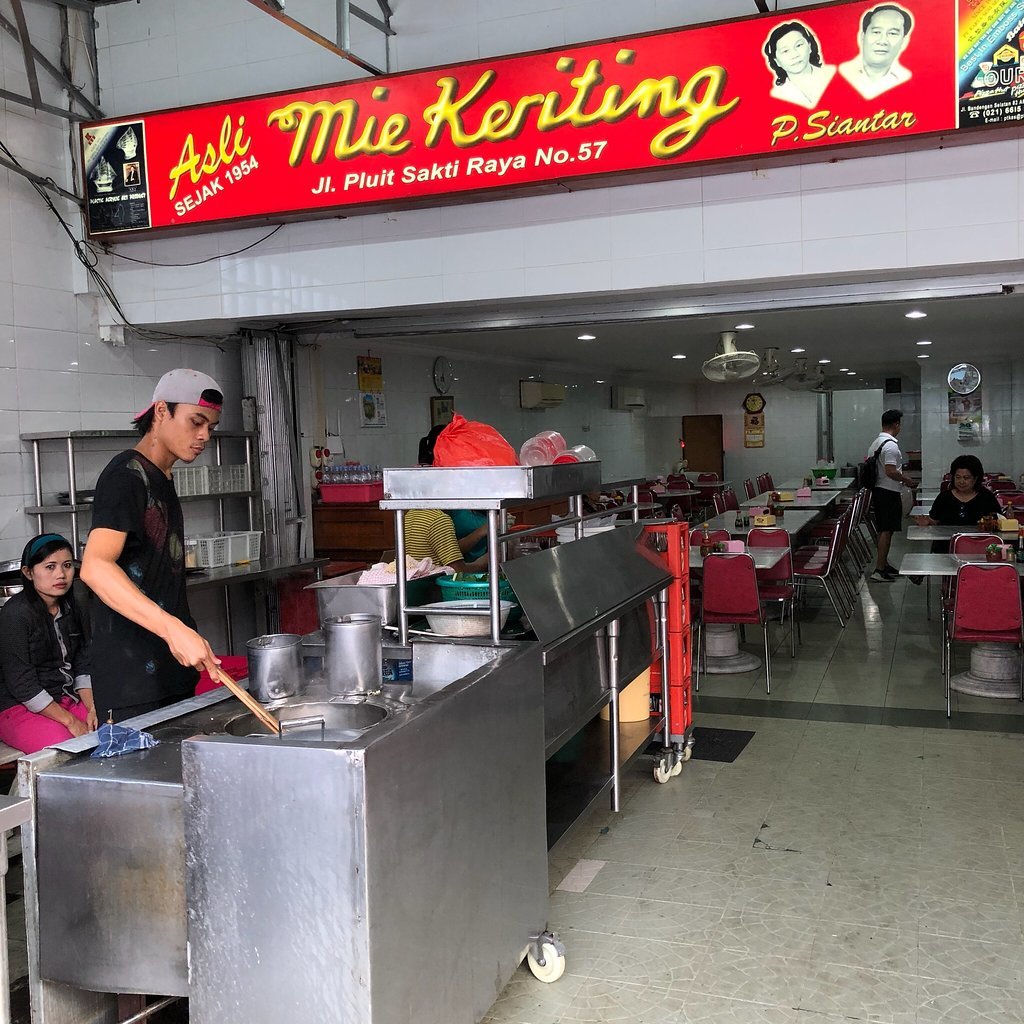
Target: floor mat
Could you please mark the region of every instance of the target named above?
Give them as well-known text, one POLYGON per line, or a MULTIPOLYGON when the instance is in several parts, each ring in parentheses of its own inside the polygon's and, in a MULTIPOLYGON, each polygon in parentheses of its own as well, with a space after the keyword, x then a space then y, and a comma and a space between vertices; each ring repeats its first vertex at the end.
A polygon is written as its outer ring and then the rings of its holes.
POLYGON ((695 726, 693 730, 694 736, 694 744, 692 752, 692 759, 729 763, 733 763, 756 733, 752 731, 695 726))

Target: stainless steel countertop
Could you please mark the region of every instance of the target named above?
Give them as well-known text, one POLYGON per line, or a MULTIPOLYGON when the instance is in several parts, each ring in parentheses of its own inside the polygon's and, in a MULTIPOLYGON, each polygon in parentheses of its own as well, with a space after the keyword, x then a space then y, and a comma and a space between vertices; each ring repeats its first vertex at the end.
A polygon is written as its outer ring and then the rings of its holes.
POLYGON ((278 578, 302 571, 319 568, 327 564, 331 560, 325 557, 318 557, 293 560, 276 557, 268 557, 256 561, 228 566, 205 569, 200 572, 187 577, 187 586, 189 590, 200 590, 208 587, 278 578))
POLYGON ((967 564, 990 565, 1009 564, 1017 570, 1019 576, 1024 577, 1024 563, 988 563, 984 555, 975 556, 953 555, 946 553, 909 553, 904 555, 899 567, 899 575, 906 576, 952 577, 956 575, 961 565, 967 564))

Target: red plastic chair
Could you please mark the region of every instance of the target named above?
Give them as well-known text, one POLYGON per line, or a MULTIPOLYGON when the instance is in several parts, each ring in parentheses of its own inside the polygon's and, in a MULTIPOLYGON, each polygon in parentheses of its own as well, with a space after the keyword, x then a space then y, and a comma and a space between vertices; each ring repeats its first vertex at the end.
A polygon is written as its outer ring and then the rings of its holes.
POLYGON ((712 496, 712 501, 716 516, 723 514, 726 510, 726 504, 724 495, 720 491, 716 491, 712 496))
POLYGON ((770 694, 771 676, 771 656, 769 627, 759 595, 753 559, 748 553, 723 553, 708 555, 704 560, 701 615, 698 621, 698 670, 695 681, 695 688, 699 689, 700 658, 706 663, 706 625, 712 624, 761 625, 764 631, 764 655, 766 675, 766 692, 770 694))
POLYGON ((995 493, 1017 490, 1017 486, 1012 480, 1006 479, 995 479, 987 483, 988 489, 995 493))
POLYGON ((743 482, 747 500, 753 499, 758 493, 753 482, 750 478, 746 478, 743 482))
POLYGON ((770 472, 767 472, 763 475, 767 486, 765 489, 769 491, 774 491, 775 489, 773 478, 770 472))
POLYGON ((739 511, 740 507, 735 489, 731 487, 727 487, 720 492, 724 500, 724 507, 725 511, 739 511))
POLYGON ((989 564, 965 564, 959 568, 956 578, 956 595, 944 635, 945 688, 947 719, 951 714, 950 683, 953 642, 982 643, 1006 643, 1021 646, 1020 700, 1024 701, 1024 615, 1022 611, 1020 579, 1015 564, 993 563, 989 564))
POLYGON ((659 506, 655 499, 655 495, 652 490, 643 488, 638 488, 638 504, 642 505, 646 504, 656 506, 653 508, 641 508, 638 513, 639 519, 650 518, 656 518, 659 514, 659 506))
POLYGON ((1006 509, 1019 509, 1024 508, 1024 492, 1017 490, 1000 491, 996 496, 1001 508, 1006 509))
POLYGON ((699 474, 694 485, 699 493, 698 500, 702 508, 711 508, 714 504, 714 496, 719 493, 719 488, 706 486, 708 484, 715 483, 719 481, 718 473, 710 472, 699 474))
POLYGON ((822 586, 832 605, 841 626, 845 629, 847 612, 841 593, 835 583, 844 531, 848 528, 846 518, 835 521, 829 532, 826 545, 812 545, 802 546, 794 552, 794 574, 798 587, 802 588, 812 582, 818 583, 822 586))
MULTIPOLYGON (((1002 538, 996 534, 980 533, 963 533, 953 535, 948 546, 951 555, 983 555, 990 544, 1002 544, 1002 538)), ((956 595, 957 577, 944 578, 940 596, 941 615, 943 632, 945 632, 956 595)))
POLYGON ((756 569, 759 595, 762 603, 775 602, 781 604, 781 620, 784 625, 787 604, 790 612, 791 657, 795 657, 799 625, 795 618, 796 592, 790 536, 786 530, 777 528, 754 528, 749 531, 747 538, 747 548, 785 548, 788 553, 771 569, 756 569))
POLYGON ((768 480, 768 474, 759 474, 756 478, 756 494, 759 494, 767 492, 771 490, 768 480))
MULTIPOLYGON (((673 516, 680 521, 688 521, 695 513, 694 500, 692 495, 675 499, 669 510, 669 514, 673 516)), ((675 475, 667 477, 667 489, 672 490, 693 490, 693 486, 685 475, 675 475)))

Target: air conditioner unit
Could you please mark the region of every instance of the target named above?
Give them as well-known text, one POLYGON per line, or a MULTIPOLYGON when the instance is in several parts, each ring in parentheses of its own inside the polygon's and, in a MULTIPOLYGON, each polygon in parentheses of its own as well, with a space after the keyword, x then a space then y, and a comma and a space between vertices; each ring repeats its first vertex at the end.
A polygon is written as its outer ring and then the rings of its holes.
POLYGON ((561 405, 565 399, 566 389, 565 385, 533 380, 520 380, 520 406, 524 409, 549 408, 561 405))
POLYGON ((639 411, 647 408, 643 389, 636 387, 612 387, 611 392, 611 408, 616 410, 633 411, 639 411))

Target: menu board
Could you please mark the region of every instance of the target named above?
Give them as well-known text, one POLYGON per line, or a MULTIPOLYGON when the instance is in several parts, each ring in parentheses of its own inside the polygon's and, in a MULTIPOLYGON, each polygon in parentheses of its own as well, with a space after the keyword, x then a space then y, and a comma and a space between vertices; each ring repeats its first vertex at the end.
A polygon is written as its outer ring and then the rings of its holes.
POLYGON ((960 127, 965 128, 1016 123, 1024 118, 1024 5, 1017 3, 1008 4, 1003 0, 959 0, 959 61, 958 74, 960 127))

